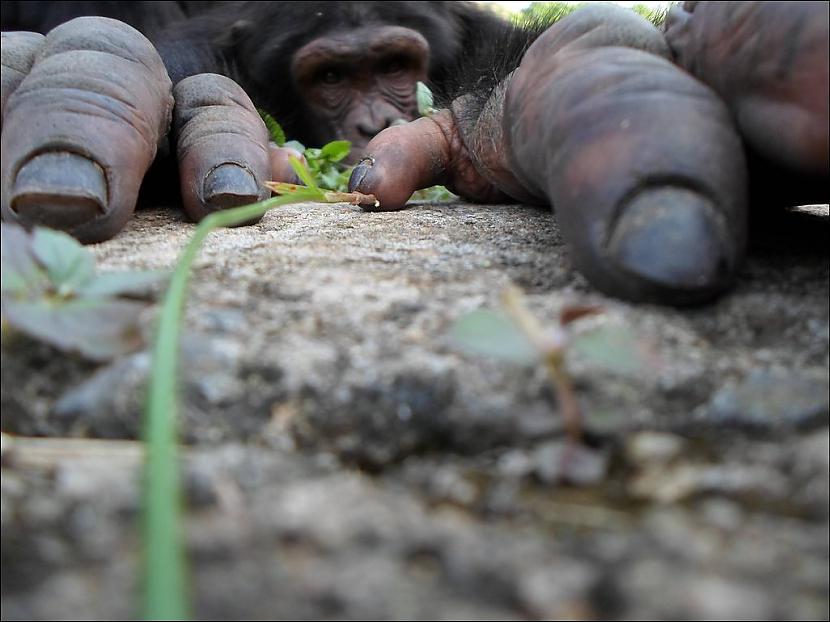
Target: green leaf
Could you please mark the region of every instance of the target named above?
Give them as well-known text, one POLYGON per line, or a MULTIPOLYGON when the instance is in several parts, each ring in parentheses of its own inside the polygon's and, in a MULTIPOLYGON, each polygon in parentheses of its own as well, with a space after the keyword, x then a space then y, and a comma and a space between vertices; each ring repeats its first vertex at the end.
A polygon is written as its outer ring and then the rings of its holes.
POLYGON ((337 191, 340 179, 340 175, 338 171, 334 170, 330 170, 325 172, 320 175, 321 179, 321 183, 322 187, 336 191, 337 191))
POLYGON ((94 276, 95 264, 92 254, 71 236, 65 233, 46 228, 37 227, 34 232, 32 239, 32 250, 35 257, 46 270, 52 282, 58 289, 58 293, 63 295, 74 292, 81 286, 88 282, 94 276))
POLYGON ((103 361, 140 348, 143 342, 139 329, 138 317, 148 306, 135 301, 96 299, 73 299, 63 302, 56 303, 43 300, 31 302, 5 301, 3 311, 10 325, 24 333, 66 351, 75 351, 90 359, 103 361))
POLYGON ((125 296, 144 296, 151 292, 152 287, 168 278, 169 274, 162 271, 132 272, 109 272, 97 274, 77 292, 79 296, 94 298, 125 296))
POLYGON ((503 314, 487 310, 478 310, 461 317, 453 326, 450 333, 452 338, 462 347, 469 352, 495 357, 521 364, 530 365, 536 363, 540 360, 541 355, 525 335, 513 322, 510 318, 503 314))
POLYGON ((337 140, 328 143, 321 148, 321 156, 332 162, 337 162, 343 159, 349 154, 351 147, 351 143, 346 140, 337 140))
POLYGON ((236 226, 263 215, 270 209, 297 201, 293 196, 279 196, 255 204, 214 212, 201 221, 173 271, 160 313, 153 349, 150 379, 144 417, 144 438, 147 449, 142 492, 142 549, 143 614, 145 619, 187 619, 190 607, 187 591, 187 561, 183 544, 184 536, 177 436, 179 401, 177 382, 179 371, 178 350, 191 268, 206 237, 217 227, 236 226))
POLYGON ((302 155, 306 151, 306 147, 298 141, 294 140, 290 140, 285 142, 282 146, 286 148, 290 148, 293 149, 302 155))
POLYGON ((297 158, 291 156, 289 159, 289 164, 298 176, 309 189, 320 191, 319 187, 315 182, 308 170, 297 158))
POLYGON ((257 108, 257 110, 264 122, 271 138, 279 147, 283 147, 286 142, 286 136, 280 124, 267 112, 261 108, 257 108))
POLYGON ((31 238, 21 226, 8 223, 1 223, 0 228, 0 288, 3 294, 22 295, 28 293, 35 294, 44 290, 50 285, 46 274, 36 262, 31 249, 31 238))
POLYGON ((624 326, 616 325, 602 325, 573 335, 571 339, 568 354, 575 354, 584 359, 590 366, 615 373, 626 375, 639 375, 656 367, 656 361, 654 355, 642 340, 624 326))
POLYGON ((433 96, 430 89, 425 83, 418 81, 416 85, 416 98, 419 114, 422 116, 428 116, 435 113, 433 96))
POLYGON ((414 200, 438 202, 443 202, 456 201, 459 197, 451 192, 445 187, 439 185, 417 191, 413 194, 410 200, 414 200))
POLYGON ((29 281, 19 273, 13 270, 4 263, 0 265, 0 291, 3 294, 21 295, 25 294, 28 288, 29 281))

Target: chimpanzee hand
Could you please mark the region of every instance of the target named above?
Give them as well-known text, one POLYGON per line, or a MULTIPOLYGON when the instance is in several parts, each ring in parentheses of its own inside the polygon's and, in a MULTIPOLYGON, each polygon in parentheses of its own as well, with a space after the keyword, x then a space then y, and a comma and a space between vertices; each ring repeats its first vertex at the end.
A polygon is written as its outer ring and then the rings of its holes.
POLYGON ((157 51, 142 34, 122 22, 100 17, 80 17, 57 27, 45 37, 31 33, 3 33, 2 58, 2 214, 5 219, 28 225, 41 224, 66 230, 85 243, 109 239, 121 229, 134 210, 141 182, 172 122, 184 208, 190 217, 198 220, 211 211, 261 200, 269 195, 261 183, 270 179, 291 179, 286 151, 269 147, 268 132, 248 96, 235 82, 218 74, 199 74, 183 80, 173 87, 157 51))
MULTIPOLYGON (((377 195, 383 209, 400 209, 413 189, 444 182, 467 199, 493 201, 506 194, 518 200, 552 204, 577 268, 604 292, 632 299, 684 304, 709 299, 730 284, 743 253, 747 228, 747 166, 739 128, 751 139, 785 145, 800 144, 805 132, 813 134, 802 168, 827 169, 827 7, 802 6, 772 11, 762 2, 748 12, 753 15, 751 40, 778 41, 769 31, 794 33, 799 22, 813 24, 787 45, 762 50, 733 40, 744 31, 727 23, 725 31, 703 24, 687 46, 679 35, 670 42, 686 68, 698 68, 696 57, 720 46, 745 57, 706 62, 702 78, 714 85, 744 84, 738 96, 723 97, 672 62, 673 55, 662 34, 630 11, 605 6, 583 8, 551 27, 528 50, 517 69, 495 89, 479 114, 471 114, 464 96, 434 117, 384 131, 367 146, 368 157, 354 170, 350 189, 377 195), (805 76, 797 81, 811 90, 796 94, 823 115, 803 115, 804 106, 792 105, 792 89, 776 89, 775 73, 768 71, 762 85, 746 74, 752 61, 762 67, 766 58, 780 68, 782 56, 791 57, 788 68, 808 60, 806 70, 823 91, 820 95, 805 76), (750 130, 735 122, 728 107, 742 96, 753 113, 750 130), (824 13, 824 20, 810 20, 810 13, 824 13)), ((780 165, 798 166, 790 150, 780 154, 780 165)))

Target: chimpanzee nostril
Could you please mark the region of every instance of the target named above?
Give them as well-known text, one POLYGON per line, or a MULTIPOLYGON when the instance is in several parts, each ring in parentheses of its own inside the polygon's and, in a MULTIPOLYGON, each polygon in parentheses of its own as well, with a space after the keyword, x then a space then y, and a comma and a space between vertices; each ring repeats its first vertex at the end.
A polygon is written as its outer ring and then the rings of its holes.
POLYGON ((374 120, 368 120, 357 122, 357 129, 360 134, 368 138, 372 138, 383 130, 391 126, 397 119, 392 117, 386 117, 376 121, 374 120))
POLYGON ((358 132, 362 138, 363 137, 370 139, 380 132, 382 128, 379 127, 379 124, 359 123, 357 127, 358 132))
POLYGON ((357 129, 360 135, 367 138, 371 138, 375 136, 380 131, 375 124, 361 122, 357 124, 357 129))

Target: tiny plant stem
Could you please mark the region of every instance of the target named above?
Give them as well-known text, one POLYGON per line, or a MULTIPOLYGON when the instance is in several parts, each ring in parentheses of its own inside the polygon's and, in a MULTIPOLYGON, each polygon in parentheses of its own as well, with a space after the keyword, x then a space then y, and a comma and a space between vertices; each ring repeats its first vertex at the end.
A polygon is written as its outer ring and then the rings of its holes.
POLYGON ((523 295, 520 289, 511 285, 503 294, 503 303, 508 313, 516 324, 540 352, 549 377, 554 387, 561 417, 568 437, 572 443, 579 443, 582 437, 581 422, 581 415, 574 387, 566 366, 565 357, 565 345, 567 341, 563 327, 556 327, 557 332, 551 337, 547 336, 538 320, 525 305, 523 295))
POLYGON ((546 352, 549 348, 546 342, 543 330, 540 324, 524 303, 524 297, 521 290, 514 285, 510 285, 504 292, 502 296, 502 301, 507 312, 519 328, 530 340, 533 345, 541 352, 546 352))
POLYGON ((191 266, 205 238, 215 228, 239 225, 253 218, 260 217, 273 207, 298 202, 290 195, 273 198, 254 204, 211 214, 200 223, 178 262, 171 278, 162 306, 153 351, 150 383, 144 422, 144 436, 146 451, 143 491, 142 539, 144 548, 143 569, 143 616, 148 619, 185 619, 190 614, 186 586, 186 565, 182 539, 182 505, 177 447, 178 392, 177 387, 179 336, 191 266))
POLYGON ((582 437, 581 420, 581 414, 572 380, 565 367, 564 358, 561 352, 553 352, 545 355, 545 366, 550 379, 554 386, 559 409, 568 438, 573 443, 579 443, 582 437))

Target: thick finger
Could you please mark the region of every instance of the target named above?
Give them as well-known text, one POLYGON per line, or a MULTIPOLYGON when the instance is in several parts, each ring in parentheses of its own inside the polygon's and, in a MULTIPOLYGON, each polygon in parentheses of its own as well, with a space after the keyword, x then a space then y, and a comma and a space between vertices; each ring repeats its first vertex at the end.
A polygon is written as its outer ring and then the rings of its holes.
POLYGON ((45 42, 45 37, 39 33, 27 32, 2 32, 0 36, 0 122, 4 116, 7 99, 15 91, 24 78, 30 71, 37 53, 45 42))
POLYGON ((2 141, 2 214, 7 219, 27 225, 41 224, 66 230, 85 243, 111 238, 122 228, 134 209, 139 186, 156 153, 158 142, 168 129, 172 107, 171 84, 161 60, 150 42, 134 28, 112 19, 85 16, 66 23, 49 32, 31 70, 6 103, 2 141))
POLYGON ((404 125, 394 126, 383 131, 369 142, 363 160, 354 168, 349 184, 349 191, 375 195, 380 206, 363 206, 366 210, 379 211, 401 210, 415 190, 437 185, 446 185, 454 192, 469 200, 484 202, 502 202, 507 198, 476 170, 462 141, 451 112, 444 110, 429 117, 425 117, 404 125))
POLYGON ((709 299, 729 284, 744 249, 746 232, 745 163, 741 143, 726 108, 712 91, 664 59, 642 51, 612 47, 564 50, 552 56, 528 54, 512 79, 504 113, 516 175, 544 192, 553 206, 577 268, 604 292, 633 299, 685 304, 709 299))
POLYGON ((272 176, 268 131, 248 96, 233 80, 219 74, 197 74, 181 81, 174 88, 175 103, 174 122, 183 203, 186 213, 194 220, 199 220, 211 212, 256 202, 269 197, 271 192, 262 184, 272 176))
POLYGON ((296 150, 289 147, 279 147, 275 142, 269 142, 269 148, 271 173, 270 181, 298 184, 302 183, 293 168, 291 167, 289 159, 292 157, 297 159, 302 165, 307 166, 307 162, 303 154, 296 150))

